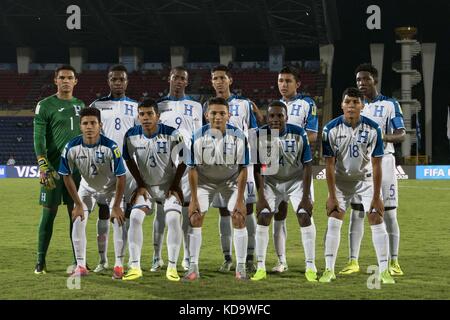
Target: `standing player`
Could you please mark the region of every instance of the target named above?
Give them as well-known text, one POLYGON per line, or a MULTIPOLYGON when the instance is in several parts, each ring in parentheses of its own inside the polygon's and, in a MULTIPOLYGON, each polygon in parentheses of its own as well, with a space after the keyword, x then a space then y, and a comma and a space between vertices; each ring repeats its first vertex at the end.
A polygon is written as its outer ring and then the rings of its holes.
MULTIPOLYGON (((67 144, 62 154, 59 172, 64 178, 64 184, 75 203, 75 207, 72 212, 72 218, 74 222, 72 240, 76 255, 77 266, 72 275, 83 276, 88 274, 86 267, 86 227, 89 215, 97 201, 111 208, 111 219, 115 230, 121 231, 124 220, 123 208, 123 195, 125 184, 125 170, 120 150, 115 142, 100 134, 102 125, 100 111, 94 108, 85 108, 80 113, 80 124, 82 135, 74 138, 67 144), (80 171, 82 178, 78 192, 72 176, 75 169, 80 171)), ((118 279, 115 271, 112 279, 118 279)), ((121 248, 115 248, 116 255, 121 248)))
MULTIPOLYGON (((187 145, 186 147, 189 151, 189 145, 194 131, 202 127, 203 119, 202 105, 185 94, 185 90, 188 84, 188 72, 183 66, 178 66, 171 69, 169 77, 169 95, 161 99, 158 103, 158 108, 160 112, 160 122, 176 129, 183 135, 184 141, 187 145)), ((153 239, 154 251, 151 271, 156 273, 164 264, 161 256, 165 225, 165 216, 163 207, 157 204, 157 209, 153 224, 153 239)), ((189 224, 188 209, 190 196, 190 192, 187 171, 182 180, 182 186, 184 197, 184 201, 182 211, 182 225, 184 244, 184 255, 182 263, 183 270, 187 271, 189 264, 189 247, 188 243, 189 237, 188 233, 189 229, 189 224)))
MULTIPOLYGON (((302 127, 286 123, 288 119, 286 105, 280 101, 274 101, 269 105, 267 115, 267 124, 258 130, 258 144, 260 151, 268 142, 268 135, 272 141, 276 139, 278 149, 278 157, 274 160, 279 167, 275 174, 265 176, 261 174, 261 164, 269 164, 261 160, 255 167, 255 175, 258 187, 258 195, 257 210, 258 222, 256 234, 256 249, 258 268, 251 280, 259 281, 266 278, 265 258, 269 239, 269 226, 273 216, 281 202, 290 200, 296 212, 298 221, 301 227, 300 232, 305 253, 306 269, 305 276, 308 281, 317 282, 317 270, 315 264, 315 246, 316 230, 311 219, 312 211, 312 203, 310 195, 312 175, 311 152, 306 132, 302 127), (279 136, 272 135, 272 130, 278 131, 279 136)), ((271 155, 275 154, 272 149, 271 155)))
MULTIPOLYGON (((138 123, 137 119, 138 115, 137 106, 137 102, 125 96, 128 83, 128 76, 126 67, 122 65, 114 65, 110 67, 108 74, 108 83, 110 90, 110 94, 94 101, 90 106, 100 110, 103 122, 102 130, 104 135, 116 142, 120 150, 122 150, 124 137, 127 131, 138 123)), ((116 259, 114 271, 117 278, 122 278, 123 272, 123 259, 125 252, 127 237, 127 233, 131 208, 130 202, 132 193, 136 187, 135 182, 128 169, 126 175, 125 193, 124 193, 126 205, 125 215, 126 221, 121 234, 114 230, 114 247, 119 249, 116 259)), ((108 269, 108 262, 107 255, 109 232, 109 209, 107 205, 99 203, 99 216, 97 222, 97 242, 100 259, 99 263, 94 272, 102 272, 108 269)))
MULTIPOLYGON (((383 133, 384 153, 382 160, 383 177, 382 182, 382 193, 385 213, 384 220, 389 235, 390 255, 389 272, 393 275, 403 275, 403 272, 398 262, 398 256, 400 233, 399 226, 397 220, 398 192, 398 186, 395 171, 396 167, 394 153, 395 152, 393 144, 403 142, 405 138, 405 129, 402 112, 399 104, 395 99, 389 98, 378 93, 376 87, 378 80, 378 72, 376 68, 369 64, 360 64, 355 71, 356 82, 358 87, 364 95, 364 108, 361 114, 374 121, 379 125, 383 133)), ((359 271, 358 259, 361 242, 364 232, 364 213, 356 210, 352 210, 350 222, 349 235, 349 251, 350 256, 348 264, 339 274, 350 274, 359 271)))
POLYGON ((319 281, 324 282, 330 282, 336 278, 334 271, 340 240, 340 232, 346 209, 350 206, 366 213, 372 230, 372 239, 378 260, 380 281, 386 284, 395 283, 388 270, 389 241, 383 218, 384 209, 380 194, 382 175, 381 161, 384 153, 380 127, 373 121, 361 115, 363 95, 357 88, 348 88, 344 91, 342 102, 343 115, 330 121, 324 128, 322 138, 323 154, 326 159, 326 176, 329 195, 326 204, 328 219, 328 225, 325 238, 325 251, 326 269, 319 281))
MULTIPOLYGON (((257 126, 256 118, 253 109, 259 111, 255 104, 249 100, 240 96, 232 95, 230 88, 233 81, 231 74, 227 66, 223 65, 218 65, 211 70, 211 81, 217 97, 223 98, 228 102, 229 108, 229 118, 228 123, 244 132, 248 139, 250 130, 256 130, 257 126)), ((246 208, 247 212, 246 225, 248 233, 248 242, 246 262, 248 271, 253 273, 254 269, 253 258, 255 244, 256 219, 253 213, 253 206, 256 201, 256 194, 254 177, 253 172, 253 165, 248 165, 247 182, 245 194, 246 208)), ((221 272, 229 272, 232 265, 232 230, 230 213, 222 196, 220 194, 213 199, 212 207, 219 208, 220 217, 219 224, 221 243, 224 256, 224 261, 218 270, 221 272)))
MULTIPOLYGON (((298 76, 298 72, 294 67, 287 66, 282 68, 278 75, 278 88, 282 97, 281 101, 287 105, 289 124, 293 124, 301 127, 305 129, 307 133, 310 145, 314 146, 317 139, 318 125, 317 109, 314 101, 311 97, 296 93, 301 84, 298 76)), ((278 259, 278 264, 271 270, 274 272, 284 272, 288 270, 286 258, 286 241, 287 235, 286 220, 288 205, 283 201, 274 217, 273 234, 275 249, 278 259)), ((314 203, 314 195, 313 182, 311 182, 311 198, 314 203)), ((315 228, 314 222, 312 225, 315 228)))
POLYGON ((138 186, 130 219, 129 238, 130 268, 122 280, 134 280, 142 277, 142 271, 140 265, 140 261, 143 238, 142 224, 146 214, 151 213, 152 202, 157 202, 164 210, 165 221, 168 226, 167 245, 169 261, 166 276, 170 281, 180 281, 176 266, 182 239, 181 222, 181 205, 183 201, 183 194, 179 185, 186 167, 182 162, 176 167, 172 157, 176 156, 183 146, 183 137, 175 128, 159 123, 159 115, 158 106, 155 101, 149 99, 142 102, 139 106, 139 118, 141 125, 130 129, 125 136, 124 153, 124 158, 138 186))
POLYGON ((247 139, 242 131, 227 123, 229 119, 229 106, 225 99, 217 97, 209 100, 207 106, 207 116, 210 123, 194 133, 191 145, 191 153, 189 163, 189 181, 191 189, 191 200, 189 208, 189 215, 191 227, 189 244, 190 248, 190 267, 183 280, 190 281, 198 279, 199 275, 198 263, 202 239, 202 225, 209 206, 215 195, 220 194, 227 205, 228 209, 231 213, 231 217, 234 228, 234 243, 237 260, 235 277, 239 280, 246 280, 246 260, 248 236, 245 222, 246 218, 246 209, 244 195, 247 178, 247 166, 249 162, 247 139))
MULTIPOLYGON (((41 188, 40 193, 40 203, 43 207, 39 226, 37 262, 34 273, 39 274, 46 274, 46 255, 52 234, 54 220, 62 198, 67 207, 67 211, 70 218, 70 239, 72 234, 72 223, 71 214, 73 207, 73 202, 68 193, 63 182, 59 177, 56 171, 59 167, 60 155, 68 141, 80 134, 79 113, 84 106, 83 102, 73 96, 73 90, 77 82, 76 70, 71 66, 64 65, 56 69, 54 77, 54 82, 57 87, 57 93, 39 102, 36 108, 34 122, 34 146, 39 167, 41 188)), ((74 173, 74 179, 78 185, 80 178, 78 174, 74 173)))

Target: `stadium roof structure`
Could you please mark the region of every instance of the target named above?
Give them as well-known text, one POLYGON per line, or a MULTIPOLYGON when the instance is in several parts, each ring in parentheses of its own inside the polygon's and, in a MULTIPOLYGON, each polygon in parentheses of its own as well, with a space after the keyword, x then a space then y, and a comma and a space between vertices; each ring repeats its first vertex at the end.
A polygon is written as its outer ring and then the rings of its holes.
POLYGON ((282 45, 288 47, 310 47, 328 43, 324 11, 325 1, 307 0, 132 0, 1 0, 0 4, 0 39, 4 45, 13 47, 26 46, 53 46, 57 45, 70 46, 141 46, 235 45, 253 45, 257 46, 282 45), (74 4, 81 8, 81 30, 67 30, 66 21, 70 14, 66 13, 67 7, 74 4))

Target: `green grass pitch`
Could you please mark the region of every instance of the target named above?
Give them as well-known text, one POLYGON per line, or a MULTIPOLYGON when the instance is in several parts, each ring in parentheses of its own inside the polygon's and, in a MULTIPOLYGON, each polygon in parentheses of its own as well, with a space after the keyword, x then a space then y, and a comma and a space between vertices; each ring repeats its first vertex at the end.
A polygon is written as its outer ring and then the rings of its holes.
MULTIPOLYGON (((36 258, 37 228, 41 210, 37 202, 39 185, 37 179, 1 179, 0 184, 0 201, 2 205, 0 229, 0 279, 2 286, 0 299, 205 299, 232 300, 247 299, 273 300, 302 299, 450 299, 450 283, 448 271, 450 264, 450 183, 446 181, 399 181, 400 198, 399 221, 401 230, 400 263, 406 275, 397 279, 396 285, 382 286, 380 290, 367 288, 367 280, 370 275, 365 273, 367 266, 377 264, 371 238, 371 233, 367 222, 361 251, 360 264, 363 272, 349 276, 339 276, 330 284, 308 283, 304 277, 304 259, 299 229, 295 216, 290 209, 288 217, 287 257, 290 270, 282 275, 269 275, 266 281, 254 282, 237 282, 232 273, 224 275, 216 271, 222 261, 218 229, 218 212, 212 209, 207 215, 203 229, 203 240, 200 261, 201 279, 194 283, 170 282, 166 280, 164 272, 154 273, 149 272, 152 250, 151 232, 153 217, 147 217, 144 223, 144 244, 142 262, 144 278, 136 282, 129 283, 111 280, 111 274, 97 275, 93 273, 81 280, 80 289, 68 290, 66 268, 72 261, 68 232, 68 218, 65 207, 61 207, 57 217, 47 259, 48 274, 39 276, 33 273, 36 258)), ((320 274, 324 269, 324 234, 327 220, 324 208, 327 193, 325 181, 315 180, 316 201, 314 215, 317 228, 316 261, 320 274)), ((94 211, 88 224, 88 263, 95 268, 97 258, 95 222, 98 214, 94 211)), ((345 265, 348 253, 348 214, 342 232, 341 243, 336 266, 337 272, 345 265)), ((267 269, 271 268, 276 261, 271 238, 267 258, 267 269)), ((113 261, 112 228, 109 243, 109 261, 113 261)), ((166 246, 162 251, 166 260, 166 246)))

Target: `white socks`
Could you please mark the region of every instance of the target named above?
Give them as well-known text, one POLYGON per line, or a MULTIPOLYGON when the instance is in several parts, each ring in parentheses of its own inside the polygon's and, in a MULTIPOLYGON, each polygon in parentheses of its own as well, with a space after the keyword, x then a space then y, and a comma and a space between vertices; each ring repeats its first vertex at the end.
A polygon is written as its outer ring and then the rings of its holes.
POLYGON ((141 269, 140 264, 141 252, 143 240, 143 234, 142 225, 145 217, 145 213, 141 210, 136 208, 132 210, 130 217, 130 224, 128 234, 128 240, 130 260, 130 264, 131 268, 136 268, 141 269))
POLYGON ((247 253, 248 239, 248 235, 246 227, 239 229, 234 228, 234 244, 236 256, 236 266, 239 264, 245 264, 246 260, 247 253))
POLYGON ((335 263, 340 242, 340 235, 342 223, 342 220, 337 219, 331 216, 328 220, 328 226, 325 239, 325 251, 326 269, 332 270, 334 272, 335 263))
POLYGON ((165 222, 165 216, 164 209, 163 205, 157 204, 156 207, 157 207, 156 212, 153 223, 153 243, 154 249, 153 258, 156 258, 161 259, 162 257, 162 249, 164 236, 165 222))
POLYGON ((362 239, 364 234, 364 230, 365 212, 361 211, 353 210, 352 208, 351 212, 349 230, 349 258, 358 260, 359 256, 360 248, 362 239))
POLYGON ((189 237, 189 246, 190 260, 190 264, 198 265, 200 251, 202 240, 202 228, 200 227, 191 227, 189 237))
POLYGON ((115 266, 123 267, 123 264, 124 241, 123 238, 123 226, 119 226, 119 224, 116 219, 114 219, 113 228, 114 249, 115 255, 115 266))
POLYGON ((87 211, 84 212, 85 217, 83 221, 81 221, 81 217, 78 217, 73 224, 72 235, 72 240, 75 252, 77 264, 79 266, 86 267, 86 228, 88 217, 87 211))
POLYGON ((275 249, 276 255, 277 253, 278 258, 281 263, 286 263, 286 244, 287 234, 286 223, 286 219, 282 220, 274 220, 273 229, 273 237, 275 249))
POLYGON ((265 226, 257 224, 256 229, 256 247, 255 249, 257 261, 257 268, 260 269, 266 270, 265 263, 266 255, 269 239, 269 226, 265 226))
POLYGON ((372 233, 372 239, 374 247, 376 252, 379 268, 380 274, 388 268, 389 246, 389 238, 387 233, 385 224, 382 223, 377 225, 371 225, 372 233))
POLYGON ((300 230, 301 234, 301 238, 304 250, 306 267, 308 269, 312 269, 313 271, 317 272, 315 264, 315 246, 316 232, 316 228, 313 220, 311 217, 311 225, 307 227, 301 227, 300 230))
POLYGON ((398 259, 399 244, 400 238, 400 232, 398 223, 397 218, 397 208, 391 210, 385 211, 383 218, 386 226, 387 231, 389 238, 389 249, 391 259, 398 259))
POLYGON ((168 268, 176 268, 176 264, 178 259, 182 238, 181 220, 180 213, 175 211, 168 211, 166 214, 166 223, 168 227, 167 238, 168 262, 168 268))
POLYGON ((256 230, 257 226, 255 214, 253 213, 251 214, 247 214, 246 219, 246 226, 248 234, 248 240, 247 255, 253 255, 254 253, 256 242, 255 237, 256 230))
POLYGON ((231 258, 232 252, 232 231, 231 216, 221 216, 220 214, 219 219, 219 225, 220 235, 221 245, 224 257, 225 256, 230 256, 231 258))
POLYGON ((110 221, 109 219, 97 219, 97 237, 98 251, 100 258, 100 263, 103 264, 108 262, 107 256, 108 242, 109 237, 110 221))

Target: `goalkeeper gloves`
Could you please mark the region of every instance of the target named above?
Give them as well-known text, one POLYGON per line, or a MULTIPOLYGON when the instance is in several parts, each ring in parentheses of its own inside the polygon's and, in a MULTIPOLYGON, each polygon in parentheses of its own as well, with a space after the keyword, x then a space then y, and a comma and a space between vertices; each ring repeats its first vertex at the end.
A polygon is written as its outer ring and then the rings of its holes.
POLYGON ((38 157, 38 162, 40 173, 40 184, 42 184, 47 190, 51 190, 55 188, 56 188, 55 178, 59 180, 59 176, 57 172, 49 165, 48 160, 44 157, 40 157, 39 159, 38 157))

